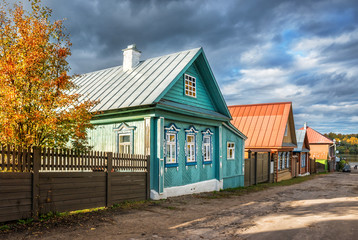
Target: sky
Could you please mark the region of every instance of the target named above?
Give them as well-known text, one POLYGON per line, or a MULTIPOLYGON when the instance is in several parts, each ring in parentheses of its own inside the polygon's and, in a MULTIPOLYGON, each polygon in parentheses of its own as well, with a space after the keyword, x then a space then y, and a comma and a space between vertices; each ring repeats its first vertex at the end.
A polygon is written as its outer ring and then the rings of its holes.
POLYGON ((203 48, 224 97, 229 105, 292 101, 296 129, 302 127, 304 123, 322 133, 334 132, 339 133, 358 133, 358 0, 298 0, 294 1, 272 0, 227 0, 223 1, 197 0, 131 0, 104 0, 42 0, 43 4, 53 9, 53 19, 66 19, 64 23, 72 43, 72 56, 68 59, 73 73, 80 74, 115 66, 122 65, 122 50, 134 42, 142 53, 142 60, 197 47, 203 48))

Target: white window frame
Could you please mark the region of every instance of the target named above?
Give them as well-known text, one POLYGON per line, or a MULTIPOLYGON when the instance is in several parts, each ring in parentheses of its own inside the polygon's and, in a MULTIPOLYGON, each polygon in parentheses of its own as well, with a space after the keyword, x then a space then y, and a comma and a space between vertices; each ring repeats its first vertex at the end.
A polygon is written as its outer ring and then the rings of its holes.
POLYGON ((134 126, 129 126, 125 123, 124 122, 120 124, 119 125, 119 126, 115 128, 114 129, 115 132, 117 132, 117 152, 120 153, 120 146, 123 145, 121 146, 129 145, 129 154, 134 154, 134 130, 137 128, 134 126), (120 141, 120 137, 127 135, 128 135, 130 140, 129 143, 122 144, 120 141))
POLYGON ((186 135, 186 162, 187 166, 189 164, 196 163, 196 135, 191 133, 187 134, 186 135), (191 142, 188 141, 190 136, 192 140, 191 142))
POLYGON ((196 138, 198 131, 194 126, 191 126, 187 129, 185 129, 185 164, 188 165, 196 165, 197 163, 197 157, 196 159, 197 151, 197 138, 196 138), (188 142, 188 138, 189 136, 193 137, 193 141, 192 142, 188 142))
POLYGON ((202 131, 202 154, 203 164, 211 164, 213 159, 212 158, 213 146, 212 142, 212 138, 213 132, 208 128, 204 131, 202 131), (209 141, 208 143, 204 143, 205 141, 205 139, 209 139, 209 141))
POLYGON ((196 88, 197 90, 196 78, 190 75, 186 74, 184 76, 184 94, 187 96, 195 98, 197 97, 197 93, 196 88))
POLYGON ((177 162, 177 134, 175 133, 168 133, 170 132, 166 133, 166 164, 176 164, 177 162), (170 141, 170 137, 172 136, 174 137, 174 141, 172 142, 170 141), (168 151, 169 149, 169 153, 168 155, 168 151), (174 158, 171 157, 174 156, 174 158))
POLYGON ((210 162, 212 161, 211 156, 211 136, 209 135, 204 135, 203 138, 203 161, 206 162, 210 162), (209 142, 205 142, 206 138, 208 141, 209 142))
POLYGON ((234 160, 235 158, 235 142, 227 142, 227 160, 234 160), (230 150, 232 150, 232 156, 229 156, 230 150), (233 144, 233 146, 229 146, 229 144, 233 144))
POLYGON ((164 128, 165 130, 165 147, 164 151, 165 163, 165 167, 177 167, 178 165, 179 148, 178 135, 180 129, 176 127, 174 123, 173 123, 168 127, 164 128), (170 136, 174 136, 174 140, 172 143, 170 140, 170 136), (169 153, 168 155, 168 151, 169 149, 169 153), (174 158, 172 157, 174 154, 174 158))
POLYGON ((130 154, 132 153, 132 143, 131 134, 129 133, 121 133, 119 134, 118 135, 118 151, 119 153, 130 154), (123 136, 128 136, 129 138, 129 142, 121 142, 121 137, 125 137, 123 136), (124 151, 122 153, 121 150, 121 146, 123 146, 124 151))

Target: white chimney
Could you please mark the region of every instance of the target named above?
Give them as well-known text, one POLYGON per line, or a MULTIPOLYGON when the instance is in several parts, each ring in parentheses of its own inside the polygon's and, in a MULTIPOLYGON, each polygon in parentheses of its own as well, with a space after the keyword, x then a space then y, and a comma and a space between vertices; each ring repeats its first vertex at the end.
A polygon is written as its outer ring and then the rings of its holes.
POLYGON ((307 123, 305 121, 304 126, 304 130, 308 129, 307 128, 307 123))
POLYGON ((132 44, 127 46, 127 48, 122 50, 123 52, 123 71, 131 70, 140 62, 140 58, 141 52, 137 49, 135 44, 132 44))

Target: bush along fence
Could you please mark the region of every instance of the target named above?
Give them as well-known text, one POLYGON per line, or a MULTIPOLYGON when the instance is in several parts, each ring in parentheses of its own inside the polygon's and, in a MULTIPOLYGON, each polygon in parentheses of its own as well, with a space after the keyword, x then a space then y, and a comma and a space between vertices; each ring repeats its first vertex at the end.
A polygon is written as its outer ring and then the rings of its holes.
POLYGON ((17 149, 7 146, 0 149, 0 222, 4 222, 26 218, 36 218, 41 214, 45 214, 49 212, 60 212, 107 206, 129 200, 144 200, 150 198, 150 160, 149 156, 92 151, 86 152, 78 152, 71 150, 64 150, 44 148, 22 149, 17 149))

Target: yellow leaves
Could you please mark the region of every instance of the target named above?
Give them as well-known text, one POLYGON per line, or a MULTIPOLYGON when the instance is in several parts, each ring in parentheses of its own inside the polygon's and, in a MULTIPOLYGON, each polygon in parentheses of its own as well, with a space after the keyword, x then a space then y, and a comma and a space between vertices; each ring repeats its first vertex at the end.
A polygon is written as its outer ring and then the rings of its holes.
MULTIPOLYGON (((52 10, 40 5, 40 1, 32 1, 32 12, 28 13, 20 5, 9 11, 0 10, 0 139, 0 143, 9 143, 24 146, 29 146, 33 145, 40 146, 64 146, 71 138, 80 142, 85 142, 86 134, 86 128, 91 127, 90 123, 91 115, 88 110, 96 103, 92 102, 79 103, 80 95, 68 93, 75 87, 67 73, 69 67, 66 59, 71 53, 70 48, 71 44, 67 36, 63 31, 63 21, 57 21, 52 23, 48 20, 52 10)), ((0 9, 4 9, 1 5, 0 9)))

